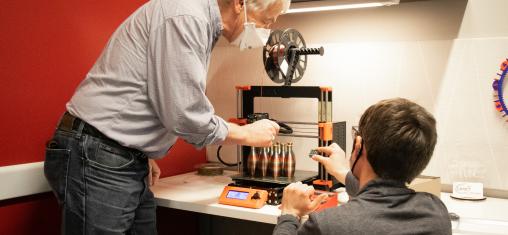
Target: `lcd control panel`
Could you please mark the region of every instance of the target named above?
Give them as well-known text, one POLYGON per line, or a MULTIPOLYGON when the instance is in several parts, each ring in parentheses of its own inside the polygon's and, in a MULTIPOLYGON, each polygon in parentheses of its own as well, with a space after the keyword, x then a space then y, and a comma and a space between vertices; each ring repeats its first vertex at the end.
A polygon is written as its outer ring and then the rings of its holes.
POLYGON ((219 203, 222 204, 242 207, 253 208, 260 208, 264 206, 267 200, 268 194, 267 190, 262 190, 250 188, 237 187, 231 186, 226 186, 223 191, 219 199, 219 203))

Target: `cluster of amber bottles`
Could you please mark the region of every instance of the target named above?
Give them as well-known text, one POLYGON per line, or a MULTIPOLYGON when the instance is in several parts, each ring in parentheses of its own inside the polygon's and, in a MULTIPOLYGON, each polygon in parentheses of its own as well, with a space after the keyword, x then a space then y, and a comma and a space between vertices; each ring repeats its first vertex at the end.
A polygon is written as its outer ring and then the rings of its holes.
POLYGON ((276 178, 281 177, 293 177, 295 172, 295 167, 296 163, 293 148, 293 144, 291 143, 283 144, 277 143, 270 147, 266 147, 262 148, 258 147, 252 147, 249 155, 247 159, 247 174, 254 177, 272 177, 276 178))

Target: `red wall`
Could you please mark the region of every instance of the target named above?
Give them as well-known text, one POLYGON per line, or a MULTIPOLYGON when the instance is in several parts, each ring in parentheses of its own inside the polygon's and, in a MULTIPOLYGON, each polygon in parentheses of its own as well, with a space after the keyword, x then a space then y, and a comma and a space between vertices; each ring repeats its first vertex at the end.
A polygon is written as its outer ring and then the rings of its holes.
MULTIPOLYGON (((54 0, 48 1, 28 0, 24 1, 2 0, 0 6, 0 104, 2 111, 0 118, 0 166, 5 166, 44 160, 44 143, 51 135, 59 117, 65 109, 65 105, 79 83, 93 64, 113 31, 131 13, 147 0, 54 0)), ((48 193, 34 196, 0 202, 0 234, 36 234, 53 234, 58 225, 58 209, 52 195, 48 193)), ((195 151, 191 146, 179 141, 172 151, 171 156, 159 161, 164 177, 192 170, 195 165, 205 161, 205 151, 195 151)))

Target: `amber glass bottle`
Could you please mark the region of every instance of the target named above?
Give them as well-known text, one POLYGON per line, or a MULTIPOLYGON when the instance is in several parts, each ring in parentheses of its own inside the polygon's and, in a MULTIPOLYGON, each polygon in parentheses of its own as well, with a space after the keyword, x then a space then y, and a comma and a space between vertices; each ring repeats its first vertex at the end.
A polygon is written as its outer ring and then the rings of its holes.
POLYGON ((256 148, 255 147, 251 147, 251 150, 249 156, 248 154, 247 163, 247 170, 248 175, 253 176, 255 176, 258 163, 259 159, 256 148))
POLYGON ((280 152, 280 144, 275 144, 273 147, 269 162, 269 175, 275 178, 282 176, 282 162, 280 152))
POLYGON ((293 149, 293 145, 292 143, 288 143, 286 148, 287 156, 286 154, 285 165, 285 175, 290 178, 294 177, 295 171, 296 162, 295 155, 293 149))

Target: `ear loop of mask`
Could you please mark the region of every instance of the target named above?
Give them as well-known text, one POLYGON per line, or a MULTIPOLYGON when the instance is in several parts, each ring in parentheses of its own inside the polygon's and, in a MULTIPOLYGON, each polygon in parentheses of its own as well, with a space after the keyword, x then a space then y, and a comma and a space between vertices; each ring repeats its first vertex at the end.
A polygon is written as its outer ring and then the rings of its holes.
MULTIPOLYGON (((361 146, 359 150, 355 160, 352 166, 351 171, 352 173, 354 169, 354 168, 356 165, 359 159, 362 154, 363 148, 363 138, 361 141, 361 146)), ((357 137, 357 135, 354 140, 353 147, 353 151, 354 153, 354 149, 356 145, 357 137)))
POLYGON ((243 0, 244 14, 245 19, 245 23, 248 23, 247 12, 247 0, 243 0))

